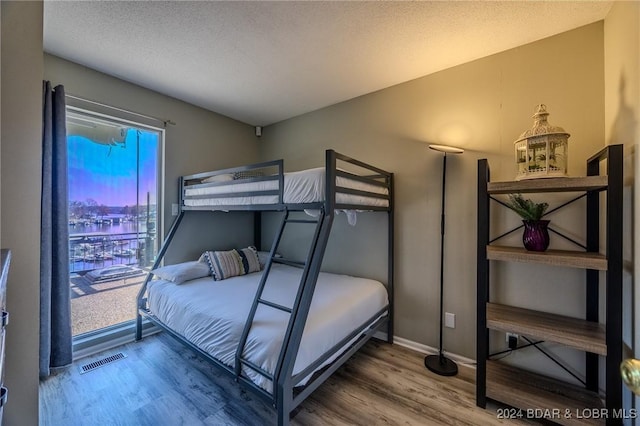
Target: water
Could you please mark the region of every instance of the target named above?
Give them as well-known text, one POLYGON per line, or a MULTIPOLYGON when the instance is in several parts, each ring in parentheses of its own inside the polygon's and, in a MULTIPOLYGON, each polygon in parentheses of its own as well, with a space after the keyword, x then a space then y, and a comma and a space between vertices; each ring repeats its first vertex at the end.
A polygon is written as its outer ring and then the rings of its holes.
POLYGON ((79 223, 74 226, 69 226, 69 233, 71 238, 76 234, 98 233, 101 234, 120 234, 135 233, 138 231, 143 234, 146 233, 146 221, 139 221, 137 230, 135 221, 123 221, 125 222, 115 223, 111 225, 103 224, 97 224, 91 223, 87 225, 81 224, 79 223))
POLYGON ((98 224, 90 222, 69 224, 70 272, 80 273, 119 264, 145 266, 151 265, 156 253, 155 222, 150 222, 151 233, 147 233, 146 221, 139 221, 137 225, 134 221, 120 221, 119 223, 109 224, 104 223, 98 224), (149 250, 145 249, 149 246, 149 250))

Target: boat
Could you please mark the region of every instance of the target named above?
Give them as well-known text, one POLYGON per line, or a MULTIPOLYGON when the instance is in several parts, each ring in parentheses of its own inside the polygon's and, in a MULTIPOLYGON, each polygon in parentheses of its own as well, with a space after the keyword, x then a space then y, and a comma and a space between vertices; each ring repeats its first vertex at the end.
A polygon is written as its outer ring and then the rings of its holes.
POLYGON ((112 260, 114 257, 111 253, 107 252, 99 252, 95 254, 96 259, 99 260, 112 260))
POLYGON ((122 249, 124 250, 119 250, 114 252, 115 256, 120 257, 131 257, 136 255, 135 250, 131 249, 122 249))

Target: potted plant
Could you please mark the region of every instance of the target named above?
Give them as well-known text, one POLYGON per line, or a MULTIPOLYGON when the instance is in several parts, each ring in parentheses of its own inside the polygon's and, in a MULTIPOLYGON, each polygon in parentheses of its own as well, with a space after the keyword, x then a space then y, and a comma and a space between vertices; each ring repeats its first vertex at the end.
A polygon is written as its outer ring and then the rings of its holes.
POLYGON ((536 203, 529 199, 525 199, 519 194, 509 194, 509 201, 506 205, 516 212, 522 219, 524 225, 523 240, 524 247, 528 250, 533 251, 545 251, 549 245, 549 237, 548 228, 549 220, 541 219, 548 208, 548 203, 536 203))

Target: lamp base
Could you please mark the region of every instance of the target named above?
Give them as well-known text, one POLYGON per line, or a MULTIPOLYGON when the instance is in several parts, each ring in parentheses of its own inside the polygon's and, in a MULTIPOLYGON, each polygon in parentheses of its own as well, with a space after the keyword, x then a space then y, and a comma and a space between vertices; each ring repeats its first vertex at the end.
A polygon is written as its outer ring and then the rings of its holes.
POLYGON ((424 363, 426 367, 431 371, 437 374, 444 376, 455 376, 458 372, 458 368, 456 363, 443 355, 429 355, 425 357, 424 363))

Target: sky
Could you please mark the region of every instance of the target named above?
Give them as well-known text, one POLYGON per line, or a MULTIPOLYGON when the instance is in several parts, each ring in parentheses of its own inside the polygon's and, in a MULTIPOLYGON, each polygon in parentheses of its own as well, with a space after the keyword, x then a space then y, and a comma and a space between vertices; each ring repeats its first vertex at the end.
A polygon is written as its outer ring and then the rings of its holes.
MULTIPOLYGON (((118 144, 114 146, 94 142, 82 136, 67 136, 68 145, 69 201, 85 201, 89 199, 95 200, 99 205, 103 204, 110 207, 127 205, 132 206, 136 204, 136 165, 137 129, 129 129, 123 144, 118 144)), ((150 194, 151 204, 155 204, 158 169, 158 133, 140 130, 139 144, 140 148, 139 168, 140 172, 140 205, 146 205, 147 190, 150 194)))

